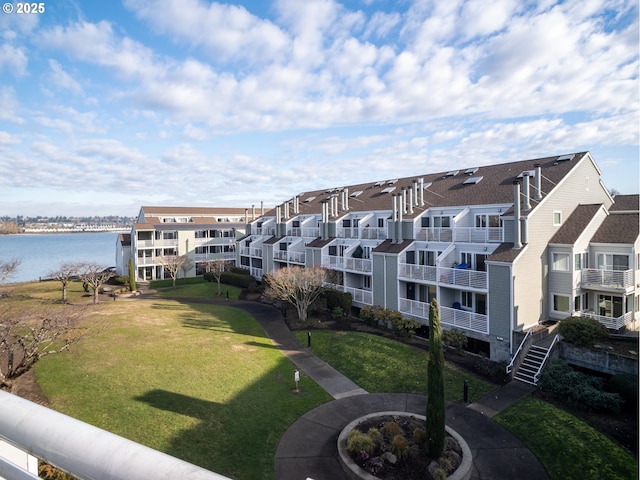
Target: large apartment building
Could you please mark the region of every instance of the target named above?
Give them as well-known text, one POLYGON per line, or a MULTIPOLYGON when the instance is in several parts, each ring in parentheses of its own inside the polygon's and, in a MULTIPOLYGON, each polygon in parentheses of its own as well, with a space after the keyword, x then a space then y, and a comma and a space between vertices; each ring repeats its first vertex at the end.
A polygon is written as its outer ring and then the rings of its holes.
POLYGON ((236 261, 236 243, 245 233, 245 226, 249 221, 247 208, 221 208, 142 206, 130 234, 119 235, 116 247, 116 270, 119 274, 128 275, 128 260, 133 259, 136 281, 144 281, 168 278, 169 274, 162 262, 162 257, 187 256, 190 260, 190 269, 184 273, 187 277, 203 274, 206 270, 206 261, 222 259, 236 261))
POLYGON ((271 271, 290 266, 322 266, 337 272, 334 288, 351 293, 354 306, 377 305, 392 309, 427 325, 429 301, 436 297, 440 305, 440 318, 444 329, 460 329, 494 360, 509 360, 517 347, 514 335, 549 320, 558 320, 570 315, 592 316, 612 329, 636 328, 640 315, 640 247, 638 195, 612 197, 601 181, 601 172, 588 151, 564 155, 426 174, 301 193, 247 223, 245 236, 238 240, 237 265, 248 269, 258 279, 271 271))

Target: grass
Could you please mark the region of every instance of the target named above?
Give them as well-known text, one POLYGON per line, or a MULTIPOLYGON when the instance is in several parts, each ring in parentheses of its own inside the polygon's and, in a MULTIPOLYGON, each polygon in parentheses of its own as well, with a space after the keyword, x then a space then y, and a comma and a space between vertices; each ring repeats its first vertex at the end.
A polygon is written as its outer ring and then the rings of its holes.
POLYGON ((606 436, 595 430, 578 418, 539 399, 527 397, 498 415, 493 419, 507 428, 522 440, 535 454, 544 466, 551 480, 632 480, 638 478, 638 462, 634 457, 606 436))
POLYGON ((238 287, 229 285, 221 284, 220 287, 221 295, 217 296, 218 290, 218 284, 215 282, 198 283, 182 285, 177 285, 175 289, 170 287, 159 291, 158 295, 162 297, 181 298, 199 298, 222 299, 226 298, 233 299, 238 299, 242 289, 238 287))
MULTIPOLYGON (((372 393, 391 392, 427 394, 427 362, 428 352, 387 338, 361 332, 348 332, 320 330, 312 332, 312 351, 367 391, 372 393)), ((460 369, 452 364, 446 362, 445 371, 445 396, 447 401, 461 401, 463 396, 463 384, 465 379, 469 380, 469 402, 477 400, 495 388, 493 384, 460 369)), ((294 335, 302 344, 307 345, 307 331, 295 331, 294 335)))
POLYGON ((69 415, 229 477, 238 479, 273 478, 275 453, 280 437, 291 423, 315 406, 330 400, 330 396, 314 383, 303 379, 301 393, 294 393, 293 373, 295 368, 273 345, 253 318, 241 310, 219 305, 191 304, 162 299, 101 303, 91 310, 93 317, 108 317, 109 327, 97 336, 86 338, 67 353, 45 358, 34 367, 37 379, 52 407, 69 415))

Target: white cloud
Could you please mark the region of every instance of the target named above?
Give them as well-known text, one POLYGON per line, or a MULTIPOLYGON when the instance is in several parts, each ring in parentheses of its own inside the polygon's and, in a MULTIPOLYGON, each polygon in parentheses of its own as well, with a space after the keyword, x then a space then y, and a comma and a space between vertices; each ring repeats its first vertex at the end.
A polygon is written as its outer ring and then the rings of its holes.
POLYGON ((5 70, 18 77, 22 77, 26 75, 27 71, 27 65, 28 61, 27 57, 22 49, 6 43, 1 45, 0 46, 0 71, 5 70))
POLYGON ((83 89, 79 82, 66 72, 64 70, 60 63, 53 59, 49 59, 49 67, 50 71, 46 76, 46 88, 54 87, 54 88, 70 92, 77 95, 83 95, 83 89))

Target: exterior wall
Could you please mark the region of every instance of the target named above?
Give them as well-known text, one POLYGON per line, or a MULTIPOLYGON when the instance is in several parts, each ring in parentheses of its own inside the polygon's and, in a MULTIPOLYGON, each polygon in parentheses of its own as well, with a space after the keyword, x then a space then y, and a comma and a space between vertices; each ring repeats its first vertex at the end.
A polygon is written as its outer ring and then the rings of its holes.
POLYGON ((511 298, 513 291, 513 280, 510 265, 488 264, 488 314, 490 319, 489 326, 489 333, 493 336, 498 336, 507 339, 511 338, 511 332, 512 328, 511 323, 512 312, 511 307, 511 298))
POLYGON ((599 182, 600 174, 589 156, 585 156, 552 192, 547 194, 536 207, 532 200, 532 206, 536 209, 527 217, 527 249, 514 263, 514 275, 516 287, 514 291, 514 306, 516 310, 516 329, 525 329, 535 325, 549 317, 549 269, 547 244, 561 226, 552 224, 554 212, 561 212, 562 223, 568 218, 578 204, 604 204, 607 209, 612 203, 611 198, 599 182))
POLYGON ((381 254, 372 254, 373 264, 372 271, 373 269, 372 287, 373 301, 373 305, 378 305, 383 307, 387 307, 386 296, 386 262, 385 255, 381 254))
POLYGON ((571 315, 573 308, 574 286, 574 274, 572 266, 573 262, 573 249, 568 246, 552 246, 548 248, 549 258, 549 318, 556 320, 561 320, 571 315), (554 270, 553 262, 554 254, 563 255, 567 255, 567 270, 554 270), (568 297, 568 311, 559 310, 555 310, 554 303, 554 296, 568 297))

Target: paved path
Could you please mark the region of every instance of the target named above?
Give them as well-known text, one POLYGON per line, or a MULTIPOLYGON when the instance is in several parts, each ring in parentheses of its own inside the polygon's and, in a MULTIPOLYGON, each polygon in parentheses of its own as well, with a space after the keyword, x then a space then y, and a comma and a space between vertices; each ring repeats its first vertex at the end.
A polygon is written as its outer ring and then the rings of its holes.
MULTIPOLYGON (((342 429, 353 420, 361 416, 379 411, 403 411, 419 414, 426 412, 426 395, 388 393, 380 394, 370 394, 313 354, 311 350, 299 343, 286 325, 279 310, 271 306, 255 302, 235 300, 223 300, 189 299, 189 300, 223 304, 242 309, 254 316, 278 349, 296 365, 305 374, 322 386, 335 400, 319 406, 308 412, 291 425, 280 440, 275 457, 275 480, 348 480, 338 461, 337 439, 342 429)), ((471 480, 548 480, 548 476, 542 465, 527 447, 516 437, 490 418, 532 392, 534 387, 517 382, 512 382, 497 389, 478 401, 467 406, 452 402, 447 406, 446 423, 463 437, 472 451, 473 465, 471 480)))

